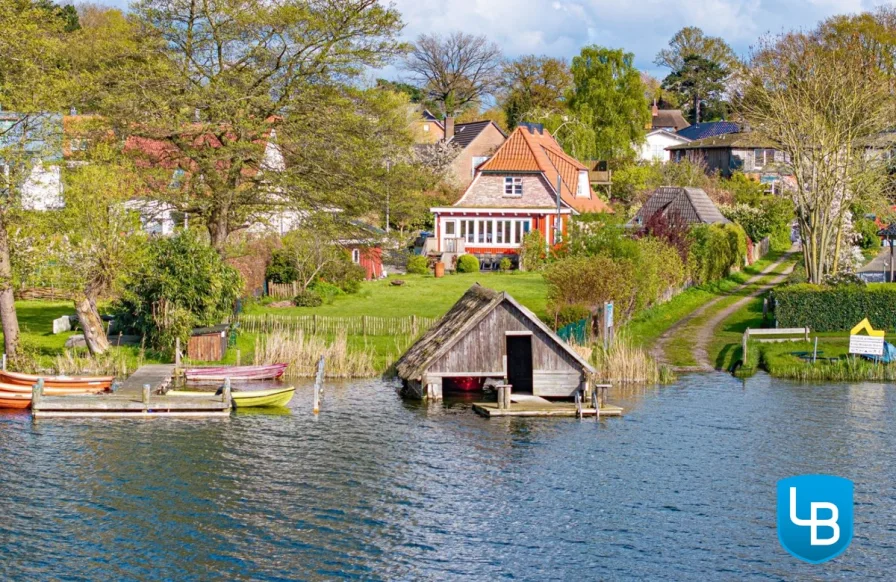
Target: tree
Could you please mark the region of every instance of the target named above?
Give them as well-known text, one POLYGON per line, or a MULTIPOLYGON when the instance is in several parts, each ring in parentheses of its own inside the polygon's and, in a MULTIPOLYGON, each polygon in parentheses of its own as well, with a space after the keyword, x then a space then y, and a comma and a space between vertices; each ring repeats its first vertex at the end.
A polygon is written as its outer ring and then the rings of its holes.
POLYGON ((595 159, 598 155, 596 147, 596 134, 593 123, 593 116, 589 107, 581 107, 575 112, 565 109, 552 109, 548 110, 536 109, 532 110, 526 117, 529 121, 543 124, 561 146, 566 153, 584 162, 595 159))
MULTIPOLYGON (((367 117, 368 96, 346 84, 368 67, 382 66, 405 49, 395 37, 402 26, 398 12, 374 0, 349 0, 339 3, 292 0, 275 3, 235 0, 207 3, 187 3, 176 0, 143 0, 132 6, 134 43, 119 47, 126 57, 96 75, 102 79, 102 92, 91 101, 130 139, 129 148, 154 174, 162 198, 206 228, 213 246, 222 255, 228 235, 279 209, 303 210, 318 203, 335 184, 351 184, 358 173, 346 159, 363 156, 370 140, 378 138, 367 117), (330 134, 326 145, 304 155, 314 160, 307 166, 284 172, 278 157, 266 145, 272 142, 279 144, 284 158, 303 158, 299 149, 309 147, 303 134, 330 134)), ((354 198, 334 198, 328 204, 350 206, 354 198)))
POLYGON ((97 308, 98 299, 113 288, 122 275, 138 265, 146 241, 136 212, 129 211, 126 205, 139 191, 137 181, 131 169, 115 160, 117 156, 110 147, 100 146, 88 164, 80 165, 65 173, 65 209, 48 216, 54 233, 47 238, 51 243, 46 256, 62 268, 66 276, 61 285, 74 293, 74 306, 84 333, 86 344, 93 356, 107 351, 109 345, 97 308))
POLYGON ((0 321, 4 337, 4 351, 14 366, 18 358, 19 328, 15 308, 12 281, 13 269, 9 228, 21 221, 20 193, 38 159, 58 142, 59 132, 45 112, 59 109, 65 101, 66 89, 70 87, 64 59, 64 18, 47 18, 46 8, 34 3, 15 0, 0 0, 0 83, 0 105, 15 112, 10 122, 0 125, 0 164, 3 168, 0 178, 0 321))
POLYGON ((500 101, 506 117, 508 130, 512 130, 521 122, 526 120, 526 116, 536 110, 548 110, 565 108, 564 99, 572 84, 572 76, 567 65, 563 60, 544 56, 528 55, 504 62, 501 73, 501 87, 503 94, 500 101))
POLYGON ((471 104, 476 104, 496 90, 499 84, 501 69, 501 50, 484 36, 476 36, 461 32, 455 32, 445 36, 420 34, 403 67, 411 74, 416 82, 425 89, 429 98, 441 105, 441 113, 446 116, 453 115, 471 104))
POLYGON ((698 56, 730 69, 735 67, 739 61, 730 46, 720 37, 707 37, 699 27, 684 27, 673 36, 669 43, 669 48, 661 50, 656 56, 654 63, 659 66, 668 67, 674 71, 683 68, 684 60, 689 56, 698 56))
POLYGON ((864 49, 855 37, 842 38, 836 44, 826 43, 823 26, 811 33, 789 33, 762 39, 749 64, 744 91, 739 101, 739 110, 754 129, 778 145, 787 158, 795 186, 787 192, 794 202, 802 240, 807 277, 811 282, 820 283, 826 274, 837 274, 851 200, 882 176, 881 164, 865 155, 865 141, 887 125, 885 113, 889 105, 888 89, 879 69, 869 65, 873 55, 864 49))
POLYGON ((725 89, 725 81, 729 75, 729 71, 718 63, 701 56, 692 54, 685 57, 681 67, 675 70, 666 77, 662 84, 662 88, 678 93, 690 104, 690 115, 692 123, 699 123, 701 119, 701 108, 706 103, 718 103, 725 89))
POLYGON ((612 49, 596 46, 590 46, 585 48, 573 59, 572 70, 574 87, 569 102, 570 110, 583 118, 590 116, 595 135, 595 147, 597 155, 604 159, 615 159, 631 157, 633 153, 632 146, 642 143, 651 119, 650 112, 644 97, 645 89, 638 71, 633 65, 634 55, 619 49, 612 49))

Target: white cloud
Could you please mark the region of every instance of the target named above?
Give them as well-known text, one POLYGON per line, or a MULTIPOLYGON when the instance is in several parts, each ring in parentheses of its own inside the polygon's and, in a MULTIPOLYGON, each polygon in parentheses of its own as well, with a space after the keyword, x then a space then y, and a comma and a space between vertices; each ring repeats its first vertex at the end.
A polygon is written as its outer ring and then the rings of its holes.
POLYGON ((508 56, 532 53, 571 58, 585 45, 592 43, 622 48, 634 53, 638 67, 663 76, 665 71, 656 69, 652 62, 657 52, 664 47, 675 32, 685 26, 699 26, 708 35, 721 36, 743 55, 761 34, 796 28, 810 28, 826 17, 870 9, 883 2, 876 0, 689 0, 674 2, 667 0, 475 0, 457 0, 447 3, 442 0, 396 0, 395 4, 407 24, 403 35, 411 41, 420 33, 446 33, 456 30, 485 35, 499 44, 508 56))

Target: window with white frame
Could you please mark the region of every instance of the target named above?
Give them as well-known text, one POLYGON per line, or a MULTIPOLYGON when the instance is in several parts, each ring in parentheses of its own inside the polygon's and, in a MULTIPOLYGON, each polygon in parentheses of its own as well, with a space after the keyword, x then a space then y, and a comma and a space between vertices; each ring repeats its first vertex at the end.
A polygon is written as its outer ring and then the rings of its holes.
POLYGON ((361 263, 360 262, 360 250, 358 249, 353 249, 352 252, 352 261, 357 264, 361 263))
POLYGON ((523 238, 531 229, 531 219, 524 219, 477 218, 473 219, 459 219, 459 237, 463 239, 469 244, 474 244, 478 246, 519 246, 522 242, 523 238))
POLYGON ((428 123, 424 123, 422 127, 424 132, 428 132, 430 129, 429 125, 428 123))
POLYGON ((521 177, 508 177, 510 176, 504 178, 504 197, 521 197, 523 193, 523 182, 521 177))

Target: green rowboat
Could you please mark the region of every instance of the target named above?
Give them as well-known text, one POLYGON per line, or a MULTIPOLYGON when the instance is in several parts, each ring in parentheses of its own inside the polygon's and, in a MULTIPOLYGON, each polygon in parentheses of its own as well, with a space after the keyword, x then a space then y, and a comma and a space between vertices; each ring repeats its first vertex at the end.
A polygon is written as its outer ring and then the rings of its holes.
MULTIPOLYGON (((285 407, 293 397, 295 393, 295 387, 288 387, 265 390, 235 391, 231 393, 234 408, 271 407, 285 407)), ((214 395, 214 392, 184 391, 173 391, 166 394, 170 396, 193 396, 214 395)))

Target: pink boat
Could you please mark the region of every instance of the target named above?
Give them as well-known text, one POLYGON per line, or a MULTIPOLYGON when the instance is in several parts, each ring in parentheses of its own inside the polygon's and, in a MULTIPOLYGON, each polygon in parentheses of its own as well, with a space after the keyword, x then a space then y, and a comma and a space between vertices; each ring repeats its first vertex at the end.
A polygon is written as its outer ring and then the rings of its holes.
POLYGON ((235 366, 191 368, 185 370, 186 381, 197 382, 221 382, 229 378, 232 382, 243 381, 252 381, 276 379, 283 375, 288 364, 279 363, 270 365, 250 366, 235 366))

